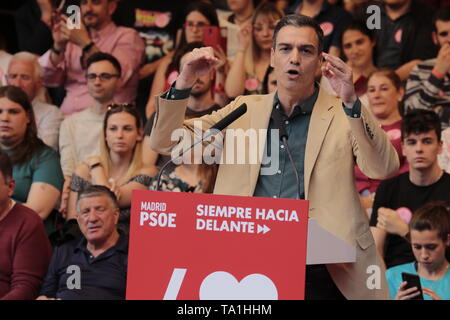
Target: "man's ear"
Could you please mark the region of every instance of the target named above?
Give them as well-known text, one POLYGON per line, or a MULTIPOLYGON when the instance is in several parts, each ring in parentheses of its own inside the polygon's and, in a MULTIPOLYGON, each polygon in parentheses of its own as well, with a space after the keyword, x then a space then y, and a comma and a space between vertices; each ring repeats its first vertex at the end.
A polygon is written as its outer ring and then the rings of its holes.
POLYGON ((118 5, 118 1, 116 0, 106 0, 109 2, 108 7, 109 5, 108 10, 108 12, 110 16, 112 16, 116 10, 118 5))
POLYGON ((432 38, 433 42, 435 45, 439 45, 437 37, 437 34, 434 30, 432 33, 432 38))

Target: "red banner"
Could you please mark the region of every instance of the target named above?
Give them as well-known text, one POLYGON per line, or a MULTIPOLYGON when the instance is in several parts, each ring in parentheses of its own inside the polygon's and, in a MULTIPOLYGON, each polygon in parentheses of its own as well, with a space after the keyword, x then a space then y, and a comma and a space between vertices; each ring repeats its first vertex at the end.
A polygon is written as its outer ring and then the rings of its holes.
POLYGON ((305 276, 308 202, 303 200, 281 199, 169 192, 141 191, 133 191, 127 287, 127 299, 161 299, 242 300, 304 299, 304 284, 305 276))

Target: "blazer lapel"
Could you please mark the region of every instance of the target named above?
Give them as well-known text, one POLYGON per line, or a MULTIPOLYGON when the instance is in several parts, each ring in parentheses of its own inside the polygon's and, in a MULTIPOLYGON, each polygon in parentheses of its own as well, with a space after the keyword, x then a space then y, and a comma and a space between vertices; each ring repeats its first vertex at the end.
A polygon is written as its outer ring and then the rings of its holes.
POLYGON ((340 106, 336 104, 339 100, 325 92, 325 90, 320 89, 317 100, 313 108, 308 131, 308 135, 305 152, 304 173, 305 194, 305 198, 308 199, 309 183, 311 175, 313 169, 319 153, 327 132, 335 113, 336 108, 340 106))
POLYGON ((263 141, 259 141, 260 134, 260 130, 267 130, 269 125, 270 117, 272 111, 274 98, 274 93, 265 96, 260 100, 253 104, 253 107, 251 108, 250 121, 250 128, 255 129, 257 133, 259 145, 257 149, 258 153, 257 163, 250 165, 250 180, 249 196, 252 196, 259 176, 261 164, 262 157, 265 149, 264 147, 266 143, 267 138, 267 134, 263 135, 262 140, 263 141))

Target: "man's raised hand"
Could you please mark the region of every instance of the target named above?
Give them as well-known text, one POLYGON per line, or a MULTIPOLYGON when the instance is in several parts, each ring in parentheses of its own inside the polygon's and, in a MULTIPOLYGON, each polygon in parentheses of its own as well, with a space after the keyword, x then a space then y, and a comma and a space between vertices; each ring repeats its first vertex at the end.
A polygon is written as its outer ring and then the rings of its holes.
POLYGON ((322 67, 322 73, 329 81, 332 88, 343 101, 346 107, 352 108, 354 104, 357 99, 355 92, 353 81, 353 77, 351 68, 340 59, 331 55, 324 53, 322 53, 324 60, 322 67))
POLYGON ((219 62, 218 58, 214 57, 214 52, 212 47, 203 47, 201 48, 197 48, 195 49, 184 57, 181 72, 175 84, 175 88, 180 90, 185 89, 191 88, 195 83, 198 78, 205 75, 213 69, 219 62))

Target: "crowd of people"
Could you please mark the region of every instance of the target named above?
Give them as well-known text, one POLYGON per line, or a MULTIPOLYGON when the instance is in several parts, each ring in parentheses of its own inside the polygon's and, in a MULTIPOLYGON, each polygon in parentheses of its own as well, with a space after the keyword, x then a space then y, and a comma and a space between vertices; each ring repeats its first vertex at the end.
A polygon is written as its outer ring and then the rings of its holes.
MULTIPOLYGON (((385 269, 391 299, 410 299, 422 295, 424 299, 450 299, 449 245, 450 240, 450 5, 445 1, 395 0, 372 1, 368 0, 216 0, 168 1, 70 0, 66 5, 77 4, 81 10, 80 28, 72 28, 69 16, 55 0, 28 0, 15 14, 19 52, 7 52, 4 40, 0 42, 0 258, 0 299, 125 299, 131 199, 132 190, 157 190, 157 173, 170 157, 164 154, 167 129, 184 125, 190 127, 194 118, 218 119, 242 101, 269 101, 270 108, 279 109, 290 134, 299 136, 288 143, 300 169, 302 197, 314 203, 332 204, 332 189, 327 195, 316 193, 307 154, 318 104, 340 101, 348 118, 371 118, 357 134, 349 129, 346 135, 333 126, 347 126, 346 117, 336 115, 329 130, 336 130, 334 148, 327 159, 332 161, 349 151, 351 187, 356 189, 354 198, 361 214, 357 221, 367 227, 379 260, 385 269), (279 31, 293 28, 316 31, 298 37, 311 42, 317 33, 318 46, 304 45, 294 48, 287 33, 279 31), (87 276, 78 290, 68 288, 68 268, 76 264, 87 276), (381 28, 369 29, 367 8, 371 4, 379 7, 381 28), (402 272, 419 275, 423 291, 407 287, 401 276, 402 272), (352 72, 347 84, 354 87, 355 101, 339 82, 348 69, 352 72), (304 83, 312 84, 307 95, 288 83, 302 77, 304 83), (284 56, 292 60, 294 54, 298 62, 287 61, 296 68, 280 70, 284 56), (366 158, 367 145, 373 143, 379 154, 366 158), (294 22, 293 15, 310 18, 294 22), (203 70, 194 64, 203 59, 203 70)), ((244 191, 229 189, 224 180, 235 178, 217 164, 171 164, 161 177, 162 191, 238 194, 252 196, 296 198, 295 173, 287 166, 273 177, 255 176, 253 185, 244 191)), ((355 297, 336 283, 342 297, 355 297)), ((262 127, 275 128, 268 116, 262 127)), ((329 227, 345 239, 348 233, 329 227)), ((307 271, 307 277, 328 270, 307 271)), ((334 169, 319 161, 325 171, 334 169)), ((281 164, 290 160, 282 153, 281 164)), ((343 203, 344 210, 357 207, 343 203)), ((323 192, 340 185, 329 185, 323 192)), ((324 148, 334 147, 331 141, 324 148)))

